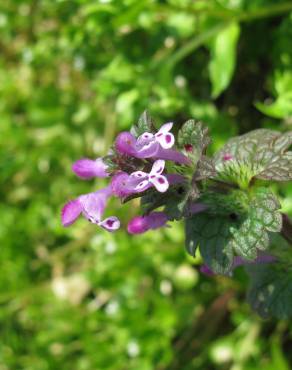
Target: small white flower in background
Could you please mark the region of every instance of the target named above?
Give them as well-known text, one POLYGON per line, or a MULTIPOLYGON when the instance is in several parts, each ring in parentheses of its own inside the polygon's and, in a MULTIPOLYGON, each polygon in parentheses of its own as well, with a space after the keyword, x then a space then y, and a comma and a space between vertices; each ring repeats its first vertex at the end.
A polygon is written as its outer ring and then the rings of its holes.
POLYGON ((108 242, 105 247, 105 252, 110 255, 115 253, 117 249, 117 247, 116 243, 112 240, 108 242))
POLYGON ((85 277, 81 275, 73 275, 68 277, 57 277, 53 279, 51 286, 52 290, 56 297, 62 300, 67 301, 74 305, 78 305, 82 302, 83 298, 87 295, 91 287, 89 283, 85 277))
POLYGON ((117 301, 113 301, 108 303, 105 309, 106 314, 110 316, 113 316, 117 314, 119 310, 120 306, 118 302, 117 301))
POLYGON ((160 284, 160 292, 164 295, 170 295, 172 292, 173 288, 171 282, 168 280, 162 280, 160 284))
POLYGON ((164 46, 167 48, 172 48, 175 44, 175 39, 173 37, 169 36, 165 38, 164 42, 164 46))
POLYGON ((127 346, 127 352, 130 358, 131 357, 137 357, 140 353, 140 348, 137 342, 133 340, 129 342, 127 346))
POLYGON ((181 75, 177 75, 179 76, 176 76, 174 81, 175 85, 179 88, 183 88, 185 87, 187 82, 185 77, 181 75))

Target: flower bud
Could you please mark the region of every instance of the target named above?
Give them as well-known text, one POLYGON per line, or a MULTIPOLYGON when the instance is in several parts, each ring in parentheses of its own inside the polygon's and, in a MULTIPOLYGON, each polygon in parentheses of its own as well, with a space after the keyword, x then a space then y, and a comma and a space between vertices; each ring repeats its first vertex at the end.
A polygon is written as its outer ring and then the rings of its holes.
POLYGON ((122 132, 117 136, 115 144, 116 149, 120 154, 124 154, 132 156, 135 156, 136 152, 135 143, 136 145, 136 140, 134 136, 129 132, 125 132, 122 132))
POLYGON ((162 212, 153 212, 148 215, 144 216, 137 216, 135 217, 129 222, 128 227, 128 232, 131 234, 141 234, 149 230, 152 230, 165 226, 168 220, 168 219, 166 214, 162 212))

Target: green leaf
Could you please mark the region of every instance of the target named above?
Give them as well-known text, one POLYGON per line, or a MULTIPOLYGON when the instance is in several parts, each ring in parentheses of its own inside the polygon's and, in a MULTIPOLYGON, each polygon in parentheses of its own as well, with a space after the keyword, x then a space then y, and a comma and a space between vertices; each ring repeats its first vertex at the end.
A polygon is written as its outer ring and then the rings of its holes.
POLYGON ((288 117, 292 115, 292 97, 289 95, 283 95, 279 97, 271 104, 266 104, 259 102, 255 103, 256 108, 261 112, 266 115, 275 118, 282 119, 288 117))
POLYGON ((147 111, 145 110, 141 115, 138 120, 137 124, 134 124, 131 129, 131 133, 136 137, 140 136, 141 135, 146 132, 151 132, 155 131, 154 121, 147 111))
POLYGON ((274 76, 274 82, 273 82, 276 98, 273 103, 268 104, 257 102, 255 105, 261 112, 267 115, 272 117, 281 119, 290 117, 292 114, 292 74, 290 70, 282 72, 278 71, 277 70, 274 76))
POLYGON ((243 135, 235 137, 229 140, 223 147, 223 148, 216 153, 215 158, 216 165, 220 164, 224 161, 223 157, 227 154, 229 154, 235 159, 240 162, 255 162, 258 154, 267 150, 270 148, 272 142, 282 135, 279 132, 267 129, 257 129, 243 135))
POLYGON ((208 178, 215 177, 216 175, 216 171, 214 163, 212 159, 208 157, 203 155, 200 159, 197 164, 196 170, 194 176, 194 180, 197 181, 203 180, 208 178))
POLYGON ((276 264, 258 264, 256 265, 250 265, 246 267, 251 279, 251 283, 248 294, 248 300, 254 310, 260 315, 265 318, 273 316, 279 319, 286 319, 291 318, 292 314, 292 272, 291 268, 286 267, 276 264))
POLYGON ((257 250, 267 250, 270 244, 270 241, 268 232, 280 232, 282 225, 282 217, 279 211, 281 207, 278 201, 272 193, 267 189, 263 188, 259 188, 250 200, 250 206, 245 219, 238 228, 231 227, 230 231, 233 236, 233 247, 237 254, 246 259, 252 260, 257 257, 257 250))
POLYGON ((264 170, 260 174, 256 176, 257 178, 270 180, 281 181, 288 181, 292 179, 292 151, 285 152, 292 144, 292 131, 290 131, 284 134, 283 134, 273 141, 272 147, 274 152, 272 157, 269 161, 264 170))
POLYGON ((240 27, 238 23, 232 23, 217 34, 211 46, 211 60, 209 66, 209 72, 210 78, 212 85, 212 97, 215 98, 219 96, 228 86, 232 78, 234 71, 236 63, 236 49, 239 36, 240 32, 240 27))
POLYGON ((194 256, 197 248, 199 246, 202 257, 210 269, 216 273, 225 274, 229 272, 233 261, 233 251, 230 245, 231 235, 229 231, 230 221, 228 218, 212 216, 206 213, 200 213, 186 220, 186 246, 188 253, 194 256))
POLYGON ((265 180, 284 181, 288 181, 292 179, 292 152, 285 152, 292 145, 292 131, 282 134, 276 131, 264 129, 259 129, 244 135, 236 137, 228 141, 226 145, 215 155, 215 166, 218 174, 218 178, 227 181, 229 181, 243 187, 247 187, 253 177, 265 180), (232 160, 224 160, 225 155, 231 155, 232 160))
POLYGON ((247 195, 245 192, 238 190, 233 191, 228 194, 210 193, 206 193, 198 200, 208 206, 207 210, 203 213, 195 215, 186 220, 186 247, 188 252, 193 256, 198 246, 206 264, 216 273, 227 273, 231 265, 231 259, 234 253, 248 260, 254 260, 257 256, 259 250, 264 250, 268 249, 270 243, 269 232, 280 232, 282 225, 282 217, 279 211, 280 205, 278 201, 268 189, 264 188, 258 188, 253 195, 247 195))
POLYGON ((178 143, 181 148, 185 148, 187 146, 192 146, 194 151, 195 150, 201 154, 207 147, 210 143, 209 130, 204 126, 202 122, 191 119, 184 123, 178 134, 178 143))

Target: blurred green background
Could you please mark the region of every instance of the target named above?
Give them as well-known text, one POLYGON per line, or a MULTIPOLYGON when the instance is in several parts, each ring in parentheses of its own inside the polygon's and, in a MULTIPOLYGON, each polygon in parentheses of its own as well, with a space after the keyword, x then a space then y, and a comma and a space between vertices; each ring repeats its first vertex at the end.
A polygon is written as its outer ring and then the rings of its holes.
MULTIPOLYGON (((129 128, 144 109, 148 108, 159 124, 173 120, 178 127, 188 118, 202 119, 209 127, 213 138, 212 151, 218 149, 230 136, 260 127, 269 127, 284 131, 292 127, 292 2, 271 0, 55 0, 5 0, 0 3, 0 262, 0 370, 153 370, 222 369, 243 370, 288 370, 292 361, 292 324, 288 321, 262 321, 250 309, 244 299, 248 282, 243 270, 236 271, 234 279, 224 277, 208 278, 198 272, 200 258, 188 258, 184 250, 183 224, 174 223, 172 228, 133 237, 122 230, 115 234, 109 234, 82 219, 66 230, 60 224, 60 211, 63 204, 70 199, 103 186, 103 181, 80 181, 71 173, 71 163, 82 157, 93 158, 104 155, 118 132, 129 128)), ((117 214, 124 223, 139 211, 136 203, 122 207, 114 201, 111 205, 111 214, 117 214)), ((284 210, 292 215, 292 185, 277 188, 284 210)))

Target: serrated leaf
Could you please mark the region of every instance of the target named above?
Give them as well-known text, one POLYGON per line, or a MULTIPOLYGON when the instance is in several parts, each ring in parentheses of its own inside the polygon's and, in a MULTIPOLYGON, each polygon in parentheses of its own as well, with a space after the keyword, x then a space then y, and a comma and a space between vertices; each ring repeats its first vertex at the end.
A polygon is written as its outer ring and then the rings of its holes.
POLYGON ((227 218, 221 217, 220 218, 212 216, 206 213, 200 213, 186 220, 186 247, 189 254, 194 255, 197 248, 199 246, 201 254, 205 262, 212 271, 219 274, 225 274, 229 272, 233 261, 233 250, 230 244, 232 238, 229 230, 230 222, 227 218))
POLYGON ((292 314, 292 270, 286 267, 276 264, 260 264, 256 265, 250 265, 246 267, 246 269, 250 276, 251 280, 248 296, 248 300, 254 310, 264 318, 272 316, 281 319, 286 319, 291 318, 292 314))
POLYGON ((133 136, 138 137, 144 133, 147 132, 151 132, 155 131, 155 129, 154 122, 149 113, 145 110, 141 115, 138 120, 137 124, 134 124, 130 130, 133 136))
POLYGON ((251 205, 246 218, 239 228, 231 228, 231 232, 233 236, 233 248, 242 257, 252 260, 256 258, 257 254, 257 250, 265 250, 269 247, 270 241, 268 232, 279 232, 282 227, 282 217, 279 211, 281 207, 277 199, 269 190, 260 187, 250 200, 251 205))
POLYGON ((186 247, 188 252, 193 255, 198 245, 200 245, 200 251, 207 265, 216 273, 227 273, 230 265, 227 263, 235 251, 237 255, 249 260, 254 260, 257 256, 259 250, 267 250, 270 244, 269 232, 279 232, 282 227, 282 217, 279 211, 280 205, 278 201, 272 193, 267 188, 259 188, 255 193, 249 196, 244 192, 239 190, 234 190, 228 194, 212 193, 206 193, 201 197, 199 201, 208 206, 207 210, 203 213, 189 218, 186 222, 186 247))
POLYGON ((203 155, 200 159, 197 164, 196 171, 194 175, 194 180, 197 181, 198 181, 216 176, 216 172, 215 165, 212 159, 203 155))
POLYGON ((223 148, 216 153, 215 158, 216 165, 223 162, 225 155, 231 155, 235 159, 240 162, 254 162, 255 159, 258 153, 270 148, 272 141, 280 137, 280 133, 276 131, 265 129, 257 129, 246 134, 232 138, 223 146, 223 148))
POLYGON ((208 134, 209 131, 208 128, 204 127, 202 123, 191 119, 184 123, 178 134, 178 143, 181 148, 185 148, 187 146, 192 146, 196 153, 201 154, 204 150, 210 143, 210 138, 208 134))
POLYGON ((288 181, 292 180, 292 152, 287 152, 287 153, 277 157, 279 158, 277 159, 271 160, 271 163, 266 167, 264 171, 263 171, 255 177, 259 179, 278 181, 288 181))
POLYGON ((280 232, 282 225, 282 217, 279 211, 280 207, 281 207, 278 201, 270 191, 264 188, 259 188, 250 200, 250 206, 245 219, 238 228, 231 227, 230 231, 233 236, 233 247, 237 254, 246 259, 252 260, 256 258, 257 254, 257 250, 265 250, 269 247, 270 241, 268 232, 280 232))
POLYGON ((234 182, 241 186, 240 177, 245 176, 243 183, 247 187, 252 178, 257 178, 265 180, 284 181, 288 181, 292 179, 292 152, 285 152, 292 145, 292 132, 281 134, 275 131, 263 129, 259 129, 238 137, 231 139, 215 156, 215 165, 219 178, 228 181, 234 182), (225 160, 226 155, 230 156, 231 160, 225 160))
POLYGON ((178 143, 181 148, 186 149, 188 156, 192 162, 194 167, 193 170, 193 174, 192 183, 215 176, 216 172, 215 167, 213 160, 204 155, 207 147, 211 141, 208 132, 208 128, 204 127, 202 123, 194 120, 188 120, 182 127, 179 132, 178 137, 178 143))
POLYGON ((209 72, 210 78, 212 85, 212 97, 215 98, 219 96, 228 86, 230 82, 234 72, 236 61, 236 52, 237 42, 239 37, 240 31, 240 27, 238 23, 232 23, 216 35, 211 45, 211 59, 209 67, 209 72))

